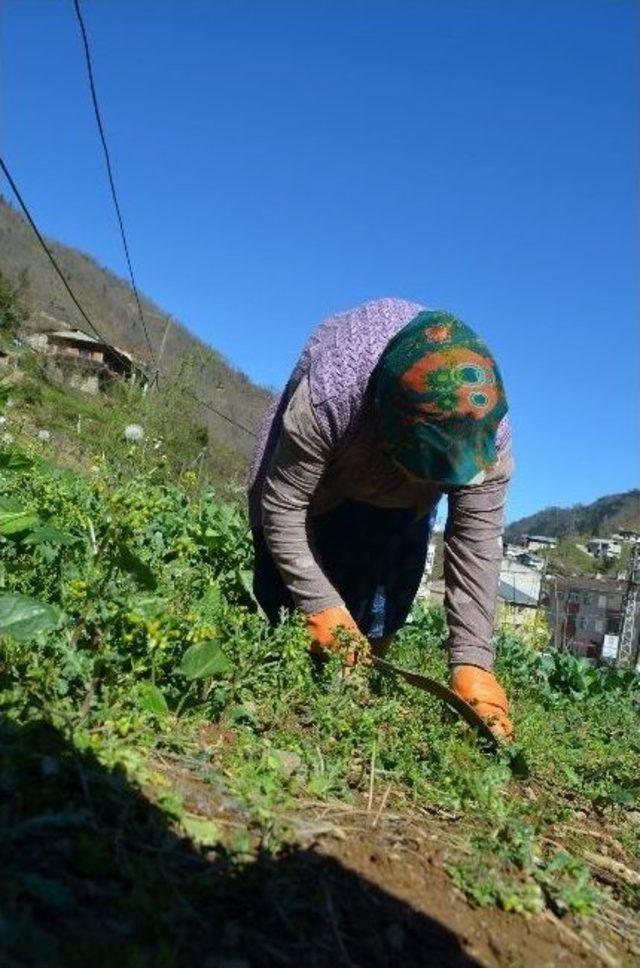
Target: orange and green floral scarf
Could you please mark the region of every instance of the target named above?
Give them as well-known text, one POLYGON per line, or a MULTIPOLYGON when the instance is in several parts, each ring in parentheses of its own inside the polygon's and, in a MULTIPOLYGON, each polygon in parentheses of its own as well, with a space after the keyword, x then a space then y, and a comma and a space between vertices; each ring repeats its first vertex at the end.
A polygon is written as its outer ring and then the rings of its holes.
POLYGON ((457 486, 480 482, 498 459, 496 436, 498 426, 508 409, 503 383, 496 363, 486 345, 471 329, 453 315, 440 311, 423 311, 392 339, 383 354, 375 371, 373 386, 378 417, 385 446, 397 463, 416 476, 449 486, 457 486))

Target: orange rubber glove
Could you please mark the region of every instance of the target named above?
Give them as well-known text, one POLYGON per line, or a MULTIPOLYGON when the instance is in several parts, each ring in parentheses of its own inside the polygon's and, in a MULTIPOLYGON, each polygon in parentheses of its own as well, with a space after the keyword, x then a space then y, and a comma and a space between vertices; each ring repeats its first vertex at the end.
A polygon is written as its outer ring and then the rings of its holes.
POLYGON ((310 649, 311 653, 321 653, 325 651, 341 651, 345 665, 352 666, 360 659, 368 644, 346 607, 330 607, 318 613, 307 615, 306 619, 307 627, 311 640, 310 649), (343 650, 342 645, 336 635, 336 630, 340 628, 351 634, 352 638, 346 651, 343 650))
POLYGON ((509 718, 509 707, 506 693, 492 672, 470 665, 456 665, 453 670, 452 677, 452 688, 455 693, 475 708, 476 712, 484 719, 499 739, 510 740, 514 739, 514 728, 509 718))

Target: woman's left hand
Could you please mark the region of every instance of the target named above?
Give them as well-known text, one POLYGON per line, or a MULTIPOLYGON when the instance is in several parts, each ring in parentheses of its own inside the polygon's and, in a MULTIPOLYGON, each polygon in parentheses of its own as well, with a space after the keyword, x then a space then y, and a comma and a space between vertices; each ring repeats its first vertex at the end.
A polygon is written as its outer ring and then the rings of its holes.
POLYGON ((470 665, 455 665, 452 674, 452 690, 459 696, 472 706, 499 739, 509 741, 514 740, 514 728, 509 716, 509 706, 506 693, 491 671, 470 665))

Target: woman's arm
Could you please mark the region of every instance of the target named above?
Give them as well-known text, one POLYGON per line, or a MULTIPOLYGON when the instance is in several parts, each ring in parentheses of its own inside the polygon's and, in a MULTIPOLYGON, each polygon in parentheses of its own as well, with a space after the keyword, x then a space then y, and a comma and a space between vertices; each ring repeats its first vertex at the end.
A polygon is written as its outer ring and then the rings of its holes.
POLYGON ((291 592, 297 607, 308 614, 318 613, 328 608, 344 606, 343 601, 324 573, 314 548, 308 524, 308 513, 312 498, 329 461, 330 448, 321 434, 311 402, 307 377, 303 378, 292 396, 284 415, 282 429, 265 481, 262 493, 262 522, 266 542, 285 583, 291 592))
POLYGON ((502 550, 502 540, 507 484, 513 468, 512 456, 506 453, 497 468, 483 484, 453 489, 448 493, 449 511, 445 535, 444 559, 445 569, 445 606, 450 632, 449 643, 451 664, 473 665, 491 671, 494 661, 494 652, 491 641, 494 625, 502 550))

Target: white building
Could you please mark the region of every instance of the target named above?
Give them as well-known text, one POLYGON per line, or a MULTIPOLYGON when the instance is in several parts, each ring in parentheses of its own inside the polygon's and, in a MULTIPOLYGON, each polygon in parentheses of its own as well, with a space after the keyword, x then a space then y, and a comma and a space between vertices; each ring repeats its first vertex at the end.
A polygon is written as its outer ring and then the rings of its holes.
POLYGON ((511 559, 516 559, 519 555, 523 553, 523 546, 519 544, 504 543, 504 557, 511 559))
POLYGON ((614 539, 603 539, 595 538, 588 541, 586 545, 587 550, 593 557, 601 559, 610 560, 620 557, 622 549, 620 542, 614 539))
POLYGON ((544 558, 529 551, 522 551, 515 557, 515 561, 523 565, 538 571, 543 571, 545 564, 545 560, 544 558))
MULTIPOLYGON (((557 649, 584 656, 596 662, 601 658, 606 636, 617 637, 620 632, 624 599, 627 583, 615 580, 591 578, 556 577, 548 579, 544 596, 549 624, 554 631, 554 644, 557 649)), ((613 638, 608 638, 605 658, 610 661, 615 658, 613 649, 618 650, 613 638)), ((637 649, 637 635, 631 649, 633 655, 637 649)))
POLYGON ((617 533, 612 536, 612 540, 624 543, 636 544, 640 543, 640 532, 630 529, 620 529, 617 533))
POLYGON ((425 568, 417 594, 418 599, 427 600, 431 597, 431 587, 437 547, 435 538, 435 534, 432 533, 428 544, 425 568))
POLYGON ((499 579, 498 597, 502 601, 519 609, 526 608, 537 608, 539 603, 542 577, 541 572, 520 562, 503 558, 499 579))
POLYGON ((558 542, 557 538, 540 535, 524 535, 523 540, 526 548, 531 551, 551 549, 555 548, 558 542))

